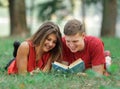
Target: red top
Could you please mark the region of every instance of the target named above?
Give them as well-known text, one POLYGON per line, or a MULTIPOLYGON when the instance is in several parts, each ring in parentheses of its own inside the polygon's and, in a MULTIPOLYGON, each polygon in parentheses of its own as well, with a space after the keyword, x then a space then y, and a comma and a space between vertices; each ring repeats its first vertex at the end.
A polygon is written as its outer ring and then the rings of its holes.
POLYGON ((87 68, 91 68, 92 66, 96 66, 101 64, 105 64, 104 48, 103 42, 99 39, 95 37, 91 36, 86 36, 84 40, 85 44, 85 46, 84 50, 76 52, 77 53, 73 53, 68 49, 70 48, 67 48, 65 40, 65 38, 63 38, 63 60, 69 63, 70 64, 77 59, 80 58, 84 61, 86 70, 87 68))
MULTIPOLYGON (((29 52, 28 61, 27 67, 27 71, 30 72, 37 68, 39 68, 41 70, 44 68, 47 63, 48 59, 50 56, 50 54, 49 53, 45 53, 42 57, 43 58, 38 59, 40 60, 36 62, 36 55, 35 48, 32 43, 33 42, 28 41, 29 45, 29 50, 30 48, 29 52)), ((8 68, 8 74, 13 74, 18 73, 18 70, 16 64, 16 58, 10 65, 8 68)))

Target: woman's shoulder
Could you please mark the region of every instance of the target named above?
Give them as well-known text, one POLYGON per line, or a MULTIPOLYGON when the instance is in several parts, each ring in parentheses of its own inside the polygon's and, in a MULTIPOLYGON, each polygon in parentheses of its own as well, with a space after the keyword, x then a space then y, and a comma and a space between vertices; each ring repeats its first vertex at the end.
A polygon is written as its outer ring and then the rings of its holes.
POLYGON ((23 47, 28 47, 29 45, 30 44, 26 41, 23 41, 20 46, 23 47))
POLYGON ((29 51, 29 45, 27 41, 23 41, 20 45, 18 49, 18 51, 22 51, 25 52, 29 51))

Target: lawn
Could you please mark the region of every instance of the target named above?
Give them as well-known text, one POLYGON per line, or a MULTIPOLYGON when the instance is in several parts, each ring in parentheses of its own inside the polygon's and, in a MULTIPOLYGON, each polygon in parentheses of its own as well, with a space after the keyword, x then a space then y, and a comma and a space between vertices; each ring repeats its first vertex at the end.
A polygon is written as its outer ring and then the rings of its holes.
MULTIPOLYGON (((3 68, 12 57, 13 45, 12 45, 14 40, 18 39, 19 38, 15 38, 9 37, 11 38, 0 38, 0 89, 120 89, 120 50, 119 52, 120 39, 116 38, 102 38, 102 39, 104 42, 105 50, 110 50, 112 55, 111 54, 112 58, 113 64, 110 69, 111 73, 111 76, 107 77, 103 76, 99 77, 93 76, 95 75, 94 72, 90 71, 90 70, 86 73, 88 73, 88 76, 78 76, 75 74, 64 74, 51 72, 49 73, 43 73, 41 72, 32 76, 28 74, 26 77, 22 76, 14 75, 7 75, 7 72, 3 70, 3 68)), ((21 42, 24 39, 20 39, 21 42)))

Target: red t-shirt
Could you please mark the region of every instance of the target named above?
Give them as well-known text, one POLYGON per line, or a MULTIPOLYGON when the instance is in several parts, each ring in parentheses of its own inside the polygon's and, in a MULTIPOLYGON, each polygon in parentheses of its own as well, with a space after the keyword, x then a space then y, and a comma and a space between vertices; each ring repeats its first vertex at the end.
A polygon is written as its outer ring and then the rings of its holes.
POLYGON ((96 66, 101 64, 105 64, 104 48, 104 45, 102 41, 98 38, 91 36, 86 36, 84 40, 85 44, 85 46, 84 50, 76 52, 77 53, 72 53, 66 45, 65 39, 64 36, 62 40, 63 42, 63 61, 65 61, 69 63, 70 64, 79 58, 80 58, 84 61, 86 70, 87 68, 91 68, 92 66, 96 66))
MULTIPOLYGON (((47 63, 48 60, 50 56, 50 53, 45 53, 42 57, 42 59, 41 57, 37 63, 36 60, 36 55, 35 48, 30 40, 29 42, 28 40, 29 46, 29 54, 28 58, 27 71, 30 72, 34 70, 35 68, 39 68, 41 70, 44 68, 47 63)), ((14 74, 18 73, 18 70, 16 64, 16 58, 10 65, 8 68, 8 74, 14 74)))

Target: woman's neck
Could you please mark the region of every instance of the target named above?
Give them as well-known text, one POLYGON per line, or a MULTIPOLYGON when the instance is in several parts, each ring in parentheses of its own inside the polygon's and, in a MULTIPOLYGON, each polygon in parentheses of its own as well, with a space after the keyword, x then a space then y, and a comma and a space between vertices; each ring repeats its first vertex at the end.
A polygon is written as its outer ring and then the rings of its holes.
POLYGON ((43 53, 44 53, 40 47, 41 46, 36 46, 35 48, 36 56, 36 60, 38 60, 42 57, 43 53))

